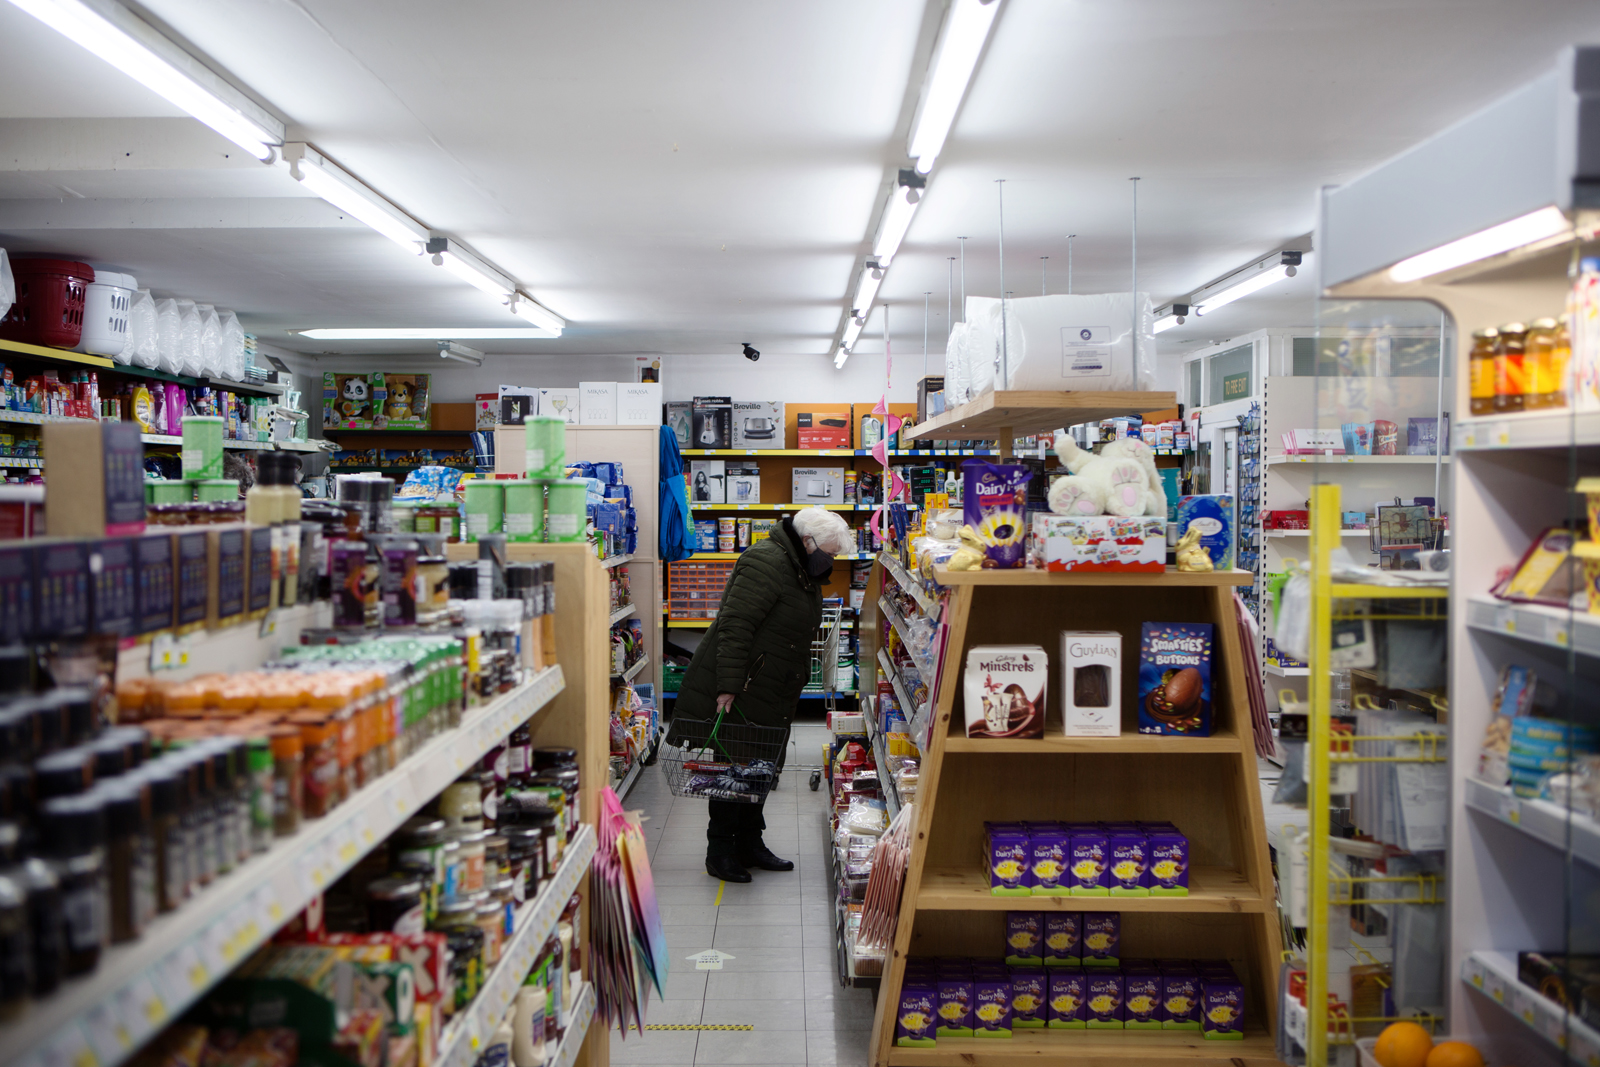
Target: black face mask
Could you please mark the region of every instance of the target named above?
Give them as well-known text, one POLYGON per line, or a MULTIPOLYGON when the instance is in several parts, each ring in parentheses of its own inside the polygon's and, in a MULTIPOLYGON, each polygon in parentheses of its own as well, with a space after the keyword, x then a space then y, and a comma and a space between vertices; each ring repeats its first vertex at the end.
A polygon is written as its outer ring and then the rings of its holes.
POLYGON ((807 573, 814 578, 820 580, 825 580, 831 576, 834 566, 834 560, 831 554, 818 550, 814 550, 807 555, 806 564, 807 573))

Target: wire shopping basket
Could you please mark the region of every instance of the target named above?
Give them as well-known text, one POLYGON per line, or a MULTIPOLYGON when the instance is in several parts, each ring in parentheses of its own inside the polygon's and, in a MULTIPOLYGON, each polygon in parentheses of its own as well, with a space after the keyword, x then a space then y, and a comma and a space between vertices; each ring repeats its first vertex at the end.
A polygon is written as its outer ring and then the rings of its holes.
POLYGON ((719 712, 714 721, 679 721, 675 716, 669 735, 663 743, 658 757, 673 796, 759 804, 776 785, 788 734, 786 728, 761 726, 745 721, 728 721, 728 712, 719 712))

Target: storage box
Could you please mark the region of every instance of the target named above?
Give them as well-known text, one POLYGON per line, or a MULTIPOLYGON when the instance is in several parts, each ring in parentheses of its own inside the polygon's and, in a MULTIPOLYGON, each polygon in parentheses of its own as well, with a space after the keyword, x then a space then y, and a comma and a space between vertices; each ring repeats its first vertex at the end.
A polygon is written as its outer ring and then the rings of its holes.
POLYGON ((737 401, 732 404, 732 447, 748 449, 786 449, 785 406, 784 402, 737 401))
POLYGON ((732 504, 746 504, 759 503, 761 499, 760 466, 752 462, 728 461, 726 465, 726 502, 732 504))
POLYGON ((662 387, 659 382, 617 383, 617 410, 616 421, 618 425, 659 425, 661 416, 661 401, 662 387))
POLYGON ((691 403, 686 401, 674 401, 663 404, 663 416, 664 424, 673 430, 680 450, 690 447, 691 433, 691 403))
POLYGON ((1092 737, 1115 738, 1121 734, 1121 634, 1114 631, 1062 631, 1061 638, 1063 735, 1071 737, 1092 737))
POLYGON ((1005 646, 976 646, 968 649, 963 681, 966 733, 969 738, 1042 738, 1048 673, 1048 656, 1040 646, 1009 645, 1005 646))
POLYGON ((1073 516, 1035 513, 1033 517, 1030 541, 1030 553, 1036 566, 1053 571, 1164 572, 1167 551, 1165 518, 1157 516, 1122 517, 1112 516, 1073 516))
POLYGON ((727 504, 726 487, 727 483, 726 460, 700 460, 696 459, 689 462, 689 482, 691 506, 699 504, 727 504))
POLYGON ((372 403, 373 407, 372 424, 375 429, 408 430, 426 430, 431 428, 431 375, 426 373, 399 373, 378 371, 371 374, 372 403))
POLYGON ((617 421, 617 384, 613 382, 581 382, 579 388, 580 392, 579 423, 585 425, 615 425, 617 421))
POLYGON ((323 427, 346 429, 372 429, 374 414, 369 373, 339 372, 325 372, 323 376, 323 427))
POLYGON ((52 536, 73 536, 97 538, 143 534, 145 526, 145 496, 143 472, 143 448, 137 423, 83 420, 74 422, 48 423, 42 427, 46 453, 59 458, 50 471, 47 493, 47 525, 52 536))
POLYGON ((791 501, 796 504, 844 504, 844 466, 815 468, 794 468, 792 472, 792 488, 791 501))
POLYGON ((1140 733, 1201 737, 1210 736, 1213 728, 1211 671, 1213 627, 1210 623, 1142 623, 1139 668, 1138 716, 1140 733))
POLYGON ((581 390, 569 388, 540 388, 537 413, 544 417, 559 418, 570 424, 579 424, 581 390))
POLYGON ((691 433, 689 447, 696 449, 726 449, 732 447, 732 402, 730 397, 708 397, 694 397, 691 403, 691 433))
POLYGON ((822 406, 808 405, 796 410, 797 447, 803 449, 851 449, 852 436, 851 431, 852 413, 849 405, 836 405, 822 406))

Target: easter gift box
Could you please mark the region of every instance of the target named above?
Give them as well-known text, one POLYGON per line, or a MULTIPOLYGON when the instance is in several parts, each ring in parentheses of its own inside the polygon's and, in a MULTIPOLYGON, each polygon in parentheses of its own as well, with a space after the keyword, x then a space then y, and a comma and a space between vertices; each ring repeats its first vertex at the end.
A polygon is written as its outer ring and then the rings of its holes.
POLYGON ((914 984, 909 982, 902 988, 899 1007, 896 1017, 896 1045, 904 1047, 932 1046, 936 1043, 935 1036, 936 1015, 935 1004, 937 993, 934 984, 930 982, 921 982, 914 984))
POLYGON ((1043 943, 1043 916, 1038 912, 1008 912, 1006 922, 1006 964, 1021 966, 1036 966, 1042 964, 1041 947, 1043 943))
POLYGON ((1138 680, 1138 728, 1140 733, 1201 737, 1210 736, 1212 731, 1212 658, 1213 626, 1208 623, 1142 623, 1138 680))
POLYGON ((977 646, 968 649, 963 679, 966 733, 969 738, 1042 738, 1046 708, 1045 699, 1048 677, 1048 655, 1037 645, 1010 646, 977 646))
POLYGON ((1081 930, 1083 918, 1082 913, 1044 912, 1043 916, 1044 962, 1047 967, 1076 966, 1080 963, 1081 930))
POLYGON ((1054 1029, 1084 1029, 1086 1025, 1085 1006, 1088 977, 1084 972, 1076 968, 1051 970, 1048 975, 1049 1007, 1046 1027, 1054 1029))

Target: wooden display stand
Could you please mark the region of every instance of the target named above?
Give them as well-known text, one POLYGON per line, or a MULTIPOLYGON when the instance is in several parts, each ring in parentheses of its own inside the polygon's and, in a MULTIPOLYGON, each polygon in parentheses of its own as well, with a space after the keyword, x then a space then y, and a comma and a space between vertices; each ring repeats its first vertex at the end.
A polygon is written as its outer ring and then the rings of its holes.
MULTIPOLYGON (((953 589, 943 610, 948 632, 928 751, 923 754, 913 841, 895 940, 879 998, 872 1043, 872 1064, 938 1067, 1066 1061, 1082 1065, 1275 1064, 1276 991, 1281 945, 1232 586, 1250 583, 1249 572, 1125 574, 996 570, 949 572, 939 568, 936 580, 953 589), (940 1038, 934 1047, 904 1048, 894 1045, 895 1020, 907 957, 958 956, 997 959, 1003 957, 1005 912, 1015 910, 1123 912, 1123 958, 1226 958, 1247 988, 1249 1023, 1244 1041, 1207 1041, 1195 1032, 1018 1030, 1010 1040, 940 1038), (1189 837, 1191 851, 1189 897, 1002 897, 991 895, 981 855, 985 820, 1171 820, 1189 837), (1051 656, 1051 709, 1060 707, 1059 633, 1063 630, 1117 630, 1123 638, 1123 732, 1117 739, 1066 738, 1056 714, 1041 740, 968 740, 963 733, 962 668, 969 646, 1022 643, 1042 645, 1051 656), (1147 621, 1209 622, 1214 626, 1213 671, 1214 732, 1209 739, 1139 735, 1135 707, 1141 624, 1147 621)), ((861 663, 875 661, 879 633, 877 601, 886 576, 882 564, 875 566, 865 600, 861 663)))

